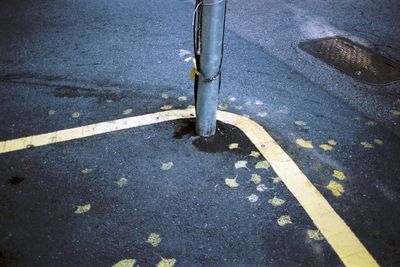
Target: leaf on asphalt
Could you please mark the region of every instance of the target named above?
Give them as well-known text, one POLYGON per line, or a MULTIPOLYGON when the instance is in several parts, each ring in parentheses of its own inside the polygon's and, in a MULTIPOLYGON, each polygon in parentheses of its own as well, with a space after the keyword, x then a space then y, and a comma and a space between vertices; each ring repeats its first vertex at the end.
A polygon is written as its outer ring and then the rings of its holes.
POLYGON ((131 108, 127 108, 129 109, 125 109, 123 112, 123 115, 127 115, 131 113, 132 113, 133 109, 131 108))
POLYGON ((256 151, 250 151, 252 152, 248 155, 251 157, 258 158, 260 155, 260 153, 256 151))
POLYGON ((76 214, 80 214, 88 212, 91 208, 91 204, 84 204, 86 205, 78 206, 77 207, 74 213, 76 214))
POLYGON ((262 105, 265 103, 261 102, 263 101, 257 100, 253 103, 256 105, 262 105))
POLYGON ((313 147, 312 141, 307 141, 301 138, 300 139, 296 139, 296 144, 301 147, 309 149, 312 149, 313 147))
POLYGON ((166 105, 168 104, 161 106, 160 109, 163 110, 168 110, 172 109, 172 105, 166 105))
POLYGON ((176 261, 177 260, 173 258, 171 259, 167 259, 161 258, 161 259, 160 263, 159 261, 156 267, 173 267, 175 265, 176 261))
POLYGON ((161 240, 160 236, 156 233, 150 233, 146 242, 150 244, 154 247, 156 247, 160 244, 161 240))
POLYGON ((255 166, 256 169, 269 169, 270 167, 270 163, 269 165, 268 161, 264 160, 264 161, 257 162, 255 166))
POLYGON ((223 111, 228 109, 228 104, 226 103, 221 103, 218 105, 218 109, 223 111))
POLYGON ((340 180, 342 180, 346 179, 346 175, 342 172, 337 170, 334 170, 332 176, 340 180))
POLYGON ((326 144, 321 144, 319 147, 325 151, 329 151, 333 149, 334 148, 330 145, 326 144))
POLYGON ((231 102, 235 102, 236 100, 236 98, 234 97, 229 97, 228 101, 229 100, 231 102))
POLYGON ((181 96, 177 98, 179 102, 180 101, 183 102, 183 101, 187 101, 187 97, 185 96, 181 96))
POLYGON ((338 197, 342 195, 344 193, 344 189, 341 184, 340 184, 335 181, 331 180, 327 186, 325 187, 330 190, 334 196, 338 197))
POLYGON ((263 192, 267 190, 268 188, 264 185, 266 184, 259 184, 256 189, 258 192, 263 192))
POLYGON ((382 145, 385 143, 381 140, 379 139, 374 139, 374 143, 379 144, 377 145, 382 145))
POLYGON ((308 237, 313 240, 318 241, 324 240, 324 238, 321 232, 319 231, 321 230, 312 230, 308 229, 307 232, 308 237))
POLYGON ((84 169, 82 169, 81 172, 83 174, 87 174, 92 172, 93 170, 94 169, 86 168, 84 169))
POLYGON ((258 196, 254 194, 252 194, 246 198, 250 201, 249 202, 253 203, 258 201, 258 196))
POLYGON ((161 96, 163 99, 168 99, 169 98, 168 94, 163 93, 161 96))
POLYGON ((118 181, 115 182, 120 188, 124 187, 127 183, 128 181, 125 177, 121 177, 118 181))
POLYGON ((225 184, 230 187, 233 188, 235 188, 239 186, 238 182, 237 184, 236 178, 226 178, 225 180, 225 184))
POLYGON ((165 162, 167 163, 162 163, 161 169, 164 170, 169 170, 174 166, 173 162, 165 162))
POLYGON ((242 168, 246 168, 247 170, 247 161, 237 161, 235 164, 235 168, 237 169, 242 168))
POLYGON ((252 174, 250 180, 252 182, 257 185, 258 184, 261 182, 261 176, 257 174, 252 174))
POLYGON ((229 148, 230 150, 237 149, 239 148, 239 144, 237 143, 231 143, 230 145, 229 143, 229 148))
POLYGON ((80 113, 79 112, 76 112, 72 113, 71 117, 72 115, 72 118, 79 118, 80 117, 80 113))
POLYGON ((284 226, 288 224, 292 224, 291 217, 288 215, 284 215, 280 217, 277 220, 278 225, 280 226, 284 226))
POLYGON ((328 139, 328 144, 332 146, 336 146, 337 144, 337 142, 335 140, 331 139, 329 141, 328 139))
POLYGON ((278 198, 275 196, 273 198, 268 200, 268 203, 275 207, 283 205, 285 202, 285 200, 278 198))
POLYGON ((111 99, 106 99, 106 103, 112 103, 115 102, 111 99))
POLYGON ((390 113, 394 116, 399 117, 400 115, 400 111, 398 110, 390 110, 390 113))
POLYGON ((375 121, 369 120, 369 122, 368 120, 366 124, 369 126, 375 126, 377 123, 375 121))
POLYGON ((368 142, 365 141, 360 143, 365 149, 373 149, 373 145, 368 142))
POLYGON ((261 117, 265 117, 269 114, 266 112, 259 112, 258 111, 257 116, 261 117))
POLYGON ((273 181, 273 183, 278 183, 282 181, 282 179, 278 176, 276 177, 270 177, 273 181))
POLYGON ((307 125, 307 123, 303 121, 299 120, 297 121, 294 122, 294 123, 299 126, 303 126, 307 125))
POLYGON ((49 110, 48 113, 51 117, 53 115, 57 112, 54 110, 49 110))
POLYGON ((132 267, 136 264, 136 260, 134 259, 126 259, 122 260, 118 262, 111 266, 114 267, 132 267))

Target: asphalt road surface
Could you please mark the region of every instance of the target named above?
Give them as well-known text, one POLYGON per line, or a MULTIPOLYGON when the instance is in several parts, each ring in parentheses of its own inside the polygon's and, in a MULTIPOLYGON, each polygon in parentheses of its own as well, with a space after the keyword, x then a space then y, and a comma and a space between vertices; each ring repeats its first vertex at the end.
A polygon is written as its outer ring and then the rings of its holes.
MULTIPOLYGON (((219 123, 216 137, 203 139, 194 135, 192 118, 138 127, 65 142, 0 154, 0 266, 111 266, 125 259, 136 266, 291 266, 343 266, 343 262, 298 201, 272 168, 255 168, 256 164, 265 159, 253 157, 257 147, 237 127, 219 123), (234 164, 247 161, 246 167, 234 164)), ((298 48, 301 41, 341 35, 395 61, 400 62, 400 2, 387 0, 379 1, 280 1, 232 0, 228 2, 220 109, 246 116, 260 124, 287 153, 381 266, 400 266, 400 81, 379 85, 359 82, 298 48)), ((185 51, 192 51, 192 21, 194 5, 192 1, 123 0, 49 1, 2 0, 0 7, 0 142, 13 139, 172 109, 184 109, 194 104, 193 82, 188 75, 193 66, 185 60, 185 51)))

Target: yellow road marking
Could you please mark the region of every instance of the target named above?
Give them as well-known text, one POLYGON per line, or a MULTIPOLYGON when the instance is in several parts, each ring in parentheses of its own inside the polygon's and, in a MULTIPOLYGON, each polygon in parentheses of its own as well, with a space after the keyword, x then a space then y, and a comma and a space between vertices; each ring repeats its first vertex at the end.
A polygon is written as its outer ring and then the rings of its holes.
MULTIPOLYGON (((339 215, 334 210, 323 196, 298 167, 290 157, 260 125, 248 118, 228 112, 219 111, 217 119, 223 122, 233 125, 241 129, 270 164, 276 173, 282 180, 286 186, 299 202, 340 258, 346 266, 378 266, 378 264, 356 236, 339 215)), ((110 132, 163 122, 194 117, 194 109, 187 109, 185 110, 172 110, 100 123, 43 134, 0 142, 0 154, 15 151, 22 150, 34 146, 34 147, 83 138, 110 132)))

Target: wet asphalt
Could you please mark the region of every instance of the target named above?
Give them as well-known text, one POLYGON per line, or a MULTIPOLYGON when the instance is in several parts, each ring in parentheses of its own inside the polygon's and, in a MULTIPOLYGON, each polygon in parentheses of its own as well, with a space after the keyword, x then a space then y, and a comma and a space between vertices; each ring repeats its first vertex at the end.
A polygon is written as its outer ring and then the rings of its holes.
MULTIPOLYGON (((0 266, 109 266, 122 259, 135 258, 138 266, 154 266, 162 258, 176 258, 176 266, 342 266, 340 260, 326 241, 309 239, 306 230, 315 230, 315 226, 299 204, 281 182, 273 183, 274 170, 256 170, 253 165, 260 160, 247 156, 255 148, 239 130, 221 124, 216 138, 200 139, 193 134, 193 122, 184 120, 138 128, 0 155, 0 266), (252 173, 258 173, 268 190, 260 193, 249 179, 252 173), (162 241, 155 247, 145 241, 151 233, 158 233, 162 241), (280 227, 276 220, 283 215, 290 215, 292 223, 280 227), (283 206, 275 207, 267 202, 275 196, 285 200, 283 206), (74 214, 77 207, 90 203, 92 208, 84 214, 74 214), (239 188, 229 188, 223 180, 236 177, 239 188), (234 164, 240 160, 248 160, 248 169, 235 169, 234 164), (160 168, 166 161, 175 165, 168 171, 160 168), (123 176, 128 183, 120 188, 116 182, 123 176), (229 150, 230 143, 239 143, 240 150, 229 150), (259 199, 252 204, 247 197, 256 194, 259 199)), ((228 4, 227 25, 220 107, 234 113, 248 115, 263 126, 293 159, 382 266, 398 266, 400 262, 400 181, 400 137, 399 118, 391 111, 400 109, 399 82, 383 85, 371 85, 354 80, 301 50, 297 45, 302 41, 334 35, 350 38, 394 60, 400 61, 399 24, 400 5, 394 1, 348 1, 342 4, 335 1, 286 1, 261 3, 254 0, 244 2, 231 0, 228 4), (338 198, 325 187, 332 179, 333 170, 343 171, 347 178, 341 182, 345 192, 338 198), (338 144, 330 151, 325 151, 317 146, 333 138, 338 144), (298 138, 312 141, 315 147, 310 150, 295 145, 298 138), (371 143, 374 147, 366 150, 360 142, 371 143), (295 121, 304 121, 307 125, 297 125, 295 121)), ((192 66, 179 56, 180 49, 192 50, 192 3, 188 1, 34 1, 6 1, 0 2, 0 141, 126 117, 157 112, 165 104, 181 109, 193 104, 192 81, 187 77, 192 66), (123 111, 131 108, 132 112, 124 116, 123 111), (188 100, 178 101, 179 96, 186 96, 188 100), (78 119, 70 116, 79 111, 78 119)))

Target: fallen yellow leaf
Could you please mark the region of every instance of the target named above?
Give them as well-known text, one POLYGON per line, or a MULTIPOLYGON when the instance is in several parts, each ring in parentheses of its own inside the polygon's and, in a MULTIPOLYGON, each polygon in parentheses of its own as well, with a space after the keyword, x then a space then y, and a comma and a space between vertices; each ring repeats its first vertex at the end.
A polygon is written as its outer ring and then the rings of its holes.
POLYGON ((374 143, 375 143, 379 145, 383 145, 384 142, 382 140, 378 139, 374 139, 374 143))
POLYGON ((229 145, 229 149, 231 150, 234 149, 238 149, 239 148, 239 144, 237 143, 233 143, 229 145))
POLYGON ((392 115, 397 117, 400 116, 400 111, 398 110, 390 110, 390 112, 392 115))
POLYGON ((275 195, 274 198, 268 200, 268 203, 275 207, 283 205, 285 202, 285 200, 279 198, 278 199, 275 195))
POLYGON ((331 180, 327 186, 325 187, 330 190, 334 196, 338 197, 342 195, 344 193, 344 189, 341 184, 340 184, 335 181, 331 180))
POLYGON ((174 259, 166 259, 162 258, 160 262, 157 265, 157 267, 173 267, 175 265, 176 261, 176 259, 172 258, 174 259))
POLYGON ((336 179, 342 180, 346 179, 346 175, 342 172, 337 170, 334 170, 332 176, 338 178, 336 179))
POLYGON ((122 187, 126 185, 128 181, 125 177, 121 177, 117 182, 116 180, 116 184, 120 187, 122 187))
POLYGON ((296 143, 297 145, 302 147, 304 148, 311 149, 313 148, 312 141, 307 141, 303 139, 296 139, 296 143))
POLYGON ((156 247, 160 244, 161 240, 160 236, 158 234, 154 233, 150 233, 150 234, 146 242, 150 244, 154 247, 156 247))
POLYGON ((48 114, 51 116, 55 114, 57 112, 54 110, 49 110, 48 114))
POLYGON ((257 201, 258 201, 258 196, 254 194, 251 194, 251 195, 247 197, 250 202, 253 203, 257 201))
POLYGON ((325 151, 328 151, 333 149, 333 147, 327 144, 321 144, 319 147, 325 151))
POLYGON ((86 174, 90 173, 94 170, 93 169, 87 168, 84 169, 83 170, 82 168, 81 173, 86 174))
POLYGON ((365 141, 360 143, 365 149, 373 149, 373 145, 365 141))
POLYGON ((80 113, 79 112, 76 112, 72 113, 71 117, 72 115, 72 118, 79 118, 80 117, 80 113))
POLYGON ((174 166, 173 162, 165 162, 167 163, 162 163, 161 169, 164 170, 169 170, 174 166))
POLYGON ((269 114, 266 112, 259 112, 258 111, 257 116, 261 117, 265 117, 269 114))
POLYGON ((172 109, 172 105, 166 105, 168 104, 161 106, 160 109, 163 110, 168 110, 172 109))
POLYGON ((120 262, 114 264, 114 265, 111 266, 113 267, 133 267, 135 265, 136 261, 135 259, 126 259, 119 261, 120 262))
POLYGON ((337 142, 335 140, 331 139, 329 141, 328 139, 328 144, 332 146, 336 146, 337 144, 337 142))
POLYGON ((292 224, 292 223, 291 219, 289 215, 284 215, 280 217, 277 220, 278 225, 280 226, 284 226, 288 224, 292 224))
POLYGON ((222 103, 218 105, 218 109, 223 111, 224 110, 228 109, 228 104, 226 103, 222 103))
POLYGON ((268 161, 264 160, 264 161, 257 162, 255 166, 256 169, 269 169, 270 167, 270 163, 269 165, 268 161))
POLYGON ((235 164, 235 168, 237 169, 242 168, 246 168, 247 170, 247 161, 237 161, 235 164))
POLYGON ((123 115, 127 115, 131 113, 132 113, 133 109, 131 108, 129 108, 123 111, 123 115))
POLYGON ((257 185, 258 184, 261 182, 261 176, 257 174, 252 174, 250 180, 251 181, 255 184, 257 185))
POLYGON ((273 181, 273 183, 278 183, 282 181, 282 179, 278 176, 276 177, 270 177, 273 181))
POLYGON ((294 122, 296 125, 302 126, 305 126, 307 123, 303 121, 299 120, 294 122))
POLYGON ((265 185, 266 184, 259 184, 256 189, 258 192, 263 192, 268 189, 265 185))
POLYGON ((225 180, 225 184, 232 188, 238 187, 239 185, 236 180, 236 178, 230 179, 231 178, 226 178, 225 180))
POLYGON ((324 240, 324 238, 322 234, 319 230, 312 230, 308 229, 307 232, 308 237, 313 240, 319 241, 324 240))
POLYGON ((74 213, 76 214, 80 214, 88 212, 91 208, 91 204, 85 204, 87 205, 77 206, 77 208, 74 213))
POLYGON ((248 155, 255 158, 258 158, 260 155, 260 153, 256 151, 250 151, 252 152, 248 155))
POLYGON ((375 126, 377 123, 375 121, 369 120, 369 122, 368 120, 366 124, 369 126, 375 126))

